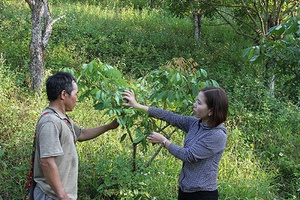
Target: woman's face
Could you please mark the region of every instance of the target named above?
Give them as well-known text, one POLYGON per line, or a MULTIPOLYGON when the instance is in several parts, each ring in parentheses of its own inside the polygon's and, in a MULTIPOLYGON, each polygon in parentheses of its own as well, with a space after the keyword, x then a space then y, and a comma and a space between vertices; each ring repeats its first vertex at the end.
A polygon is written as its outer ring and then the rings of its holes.
POLYGON ((194 107, 193 112, 195 117, 200 118, 201 118, 204 123, 208 121, 209 116, 212 115, 212 109, 209 109, 206 103, 206 98, 203 92, 199 92, 196 102, 194 103, 194 107))

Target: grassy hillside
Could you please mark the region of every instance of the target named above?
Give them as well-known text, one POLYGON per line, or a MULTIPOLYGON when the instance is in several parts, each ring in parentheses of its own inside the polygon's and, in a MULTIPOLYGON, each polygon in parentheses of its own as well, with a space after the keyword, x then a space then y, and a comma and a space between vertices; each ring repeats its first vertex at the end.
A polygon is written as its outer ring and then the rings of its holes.
MULTIPOLYGON (((163 11, 157 10, 135 10, 132 6, 122 7, 110 7, 86 5, 79 3, 52 1, 51 8, 53 18, 66 14, 66 18, 55 23, 45 59, 47 75, 65 67, 77 70, 85 63, 97 58, 118 68, 130 80, 144 75, 176 57, 192 58, 202 68, 208 72, 208 78, 216 80, 227 91, 230 101, 230 116, 226 124, 229 130, 227 148, 221 164, 219 181, 220 199, 299 199, 300 177, 300 160, 298 155, 300 140, 300 117, 299 106, 275 98, 271 98, 266 89, 259 69, 242 59, 242 51, 252 43, 237 35, 227 26, 220 26, 218 19, 211 20, 205 19, 200 44, 194 42, 192 22, 188 19, 178 19, 163 11)), ((21 199, 28 171, 33 131, 39 114, 47 104, 44 92, 37 94, 28 93, 29 73, 30 11, 25 2, 1 1, 0 6, 0 119, 0 199, 21 199)), ((120 142, 123 130, 119 129, 87 143, 78 143, 78 149, 80 160, 79 188, 80 194, 79 199, 170 199, 176 199, 176 182, 181 163, 165 151, 161 152, 149 168, 143 169, 140 173, 131 174, 131 148, 128 141, 120 142)), ((86 128, 110 121, 101 112, 93 110, 91 101, 86 100, 78 105, 71 115, 77 123, 86 128)), ((156 149, 151 146, 139 155, 139 161, 141 166, 150 159, 156 149)), ((172 140, 178 144, 182 143, 183 135, 177 134, 172 140)))

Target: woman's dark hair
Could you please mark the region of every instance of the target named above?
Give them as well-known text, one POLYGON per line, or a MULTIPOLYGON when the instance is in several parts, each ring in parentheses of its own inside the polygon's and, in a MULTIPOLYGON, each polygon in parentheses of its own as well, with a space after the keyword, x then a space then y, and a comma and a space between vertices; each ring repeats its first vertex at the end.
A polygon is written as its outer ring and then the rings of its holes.
POLYGON ((65 90, 70 96, 73 89, 73 84, 72 86, 73 81, 76 82, 76 81, 75 77, 71 74, 67 72, 57 72, 57 73, 49 77, 48 78, 46 82, 46 88, 47 96, 49 101, 53 101, 57 99, 59 94, 64 90, 65 90))
POLYGON ((215 127, 222 123, 226 121, 228 110, 228 98, 225 91, 222 88, 218 87, 206 87, 201 90, 206 98, 206 103, 208 107, 208 109, 212 109, 212 117, 211 115, 208 122, 208 126, 211 127, 215 127))

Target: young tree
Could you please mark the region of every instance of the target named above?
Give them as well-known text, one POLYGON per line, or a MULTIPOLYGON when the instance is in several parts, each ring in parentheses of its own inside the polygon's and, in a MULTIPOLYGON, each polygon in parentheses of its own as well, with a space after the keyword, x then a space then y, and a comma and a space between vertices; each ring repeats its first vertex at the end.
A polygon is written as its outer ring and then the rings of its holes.
POLYGON ((238 34, 251 39, 257 44, 263 36, 264 37, 268 33, 271 28, 280 24, 285 16, 291 14, 294 9, 298 5, 298 1, 292 0, 253 0, 229 0, 222 3, 218 3, 212 2, 208 3, 221 18, 227 22, 235 31, 238 34))
POLYGON ((184 17, 188 16, 189 17, 193 20, 194 26, 194 37, 197 42, 199 42, 201 37, 201 30, 203 18, 206 16, 212 16, 213 12, 212 13, 213 10, 206 1, 207 0, 170 0, 169 5, 167 6, 169 10, 179 17, 184 17))
MULTIPOLYGON (((272 27, 279 26, 287 16, 292 16, 298 10, 296 9, 299 5, 299 1, 293 0, 228 0, 220 4, 214 1, 209 3, 207 2, 223 20, 233 28, 236 33, 243 36, 253 40, 254 45, 259 45, 263 41, 267 39, 266 37, 272 27)), ((273 57, 272 58, 264 60, 263 66, 265 69, 265 75, 270 92, 271 96, 274 96, 275 82, 275 75, 274 71, 277 67, 273 57)), ((277 35, 277 37, 267 38, 275 41, 281 39, 281 36, 277 35)))
POLYGON ((258 64, 268 62, 272 68, 270 69, 272 74, 277 77, 288 77, 286 78, 281 78, 280 83, 282 88, 283 88, 281 92, 283 96, 288 98, 297 105, 300 101, 300 90, 299 86, 300 82, 300 54, 299 50, 300 46, 300 28, 299 24, 300 20, 300 14, 288 17, 279 25, 270 29, 269 33, 267 34, 265 38, 260 41, 260 45, 253 46, 246 49, 243 55, 248 58, 252 63, 258 64), (282 38, 275 41, 273 38, 282 38))
MULTIPOLYGON (((114 118, 118 118, 118 121, 124 130, 124 133, 120 140, 123 141, 128 137, 132 145, 132 171, 134 172, 141 168, 137 163, 138 147, 142 145, 145 151, 147 148, 146 138, 151 131, 163 132, 169 139, 177 129, 162 121, 153 118, 149 118, 148 114, 131 108, 126 108, 122 106, 123 100, 121 93, 126 89, 134 90, 137 95, 138 102, 151 105, 151 106, 169 109, 182 114, 191 115, 190 110, 185 108, 192 106, 195 97, 202 87, 210 85, 218 86, 217 82, 213 80, 208 80, 206 71, 200 68, 197 63, 191 59, 187 60, 183 58, 175 58, 159 69, 151 71, 147 76, 134 80, 136 81, 124 79, 122 74, 118 69, 103 63, 99 60, 94 60, 88 64, 84 64, 80 73, 76 76, 81 93, 80 100, 87 97, 94 100, 94 109, 104 111, 105 115, 114 118)), ((159 146, 157 151, 145 165, 144 167, 148 167, 161 149, 159 146)), ((71 69, 65 69, 73 74, 71 69)))
POLYGON ((287 14, 291 14, 300 2, 296 0, 222 0, 224 1, 216 0, 212 1, 208 0, 168 0, 165 4, 168 9, 175 14, 180 17, 188 16, 192 18, 194 23, 194 34, 196 39, 199 40, 201 33, 201 26, 203 17, 219 15, 225 22, 233 28, 236 33, 252 40, 257 44, 263 36, 267 34, 270 28, 279 25, 287 14))
POLYGON ((54 19, 51 18, 50 12, 47 0, 25 0, 28 4, 31 10, 32 16, 32 28, 31 32, 32 32, 31 38, 30 49, 30 63, 31 85, 31 89, 35 91, 40 91, 42 83, 44 76, 44 58, 45 52, 52 30, 52 25, 58 20, 64 16, 54 19))

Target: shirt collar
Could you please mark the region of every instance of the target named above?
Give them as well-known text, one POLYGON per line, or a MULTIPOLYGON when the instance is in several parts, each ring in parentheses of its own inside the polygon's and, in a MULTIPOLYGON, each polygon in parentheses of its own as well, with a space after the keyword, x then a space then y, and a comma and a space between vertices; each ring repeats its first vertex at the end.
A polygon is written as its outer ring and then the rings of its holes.
POLYGON ((47 106, 49 107, 45 108, 52 111, 61 119, 69 119, 68 115, 64 114, 60 111, 59 110, 52 107, 47 106))

